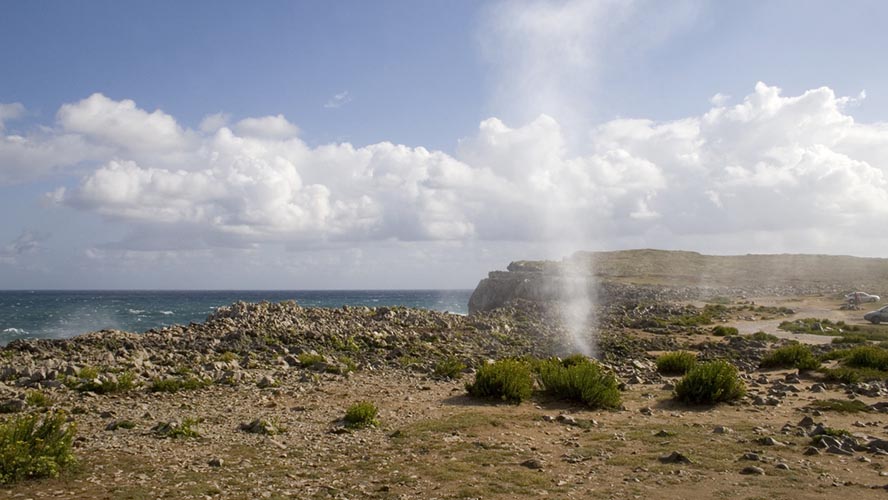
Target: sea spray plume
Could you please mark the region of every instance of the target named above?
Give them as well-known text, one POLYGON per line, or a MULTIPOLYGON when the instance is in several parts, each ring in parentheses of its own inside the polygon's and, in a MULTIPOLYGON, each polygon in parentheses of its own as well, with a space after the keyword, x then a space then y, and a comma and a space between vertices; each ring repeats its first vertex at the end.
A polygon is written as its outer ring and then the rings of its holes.
POLYGON ((590 357, 597 357, 597 341, 596 337, 597 321, 595 313, 596 294, 593 288, 593 275, 591 271, 591 261, 580 258, 578 254, 570 258, 565 258, 558 268, 558 278, 559 288, 558 293, 559 311, 563 325, 573 348, 580 353, 590 357))

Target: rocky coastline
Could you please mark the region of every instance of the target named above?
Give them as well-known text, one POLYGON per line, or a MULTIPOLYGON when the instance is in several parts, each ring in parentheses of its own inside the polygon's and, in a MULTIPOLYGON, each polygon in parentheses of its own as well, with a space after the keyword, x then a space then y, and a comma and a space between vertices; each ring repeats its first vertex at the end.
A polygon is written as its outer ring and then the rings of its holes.
MULTIPOLYGON (((493 404, 467 396, 465 385, 481 366, 496 358, 541 359, 578 353, 562 321, 558 279, 566 279, 556 263, 516 262, 478 284, 470 316, 398 307, 305 308, 296 303, 237 303, 219 309, 204 322, 134 333, 106 330, 60 340, 17 340, 0 349, 0 422, 21 415, 61 412, 78 428, 74 451, 80 465, 56 478, 0 485, 0 493, 12 498, 495 498, 590 495, 617 498, 628 494, 680 499, 690 495, 716 496, 740 489, 746 496, 832 498, 840 487, 863 497, 883 495, 888 459, 885 380, 839 382, 812 371, 762 369, 762 360, 777 348, 793 344, 775 325, 812 311, 852 320, 851 311, 828 310, 847 288, 885 286, 868 261, 803 278, 748 278, 779 265, 761 263, 733 281, 715 271, 693 283, 686 269, 672 269, 674 276, 653 273, 644 259, 699 261, 694 255, 630 254, 635 271, 626 268, 627 255, 601 255, 586 277, 594 288, 594 323, 588 330, 599 364, 618 377, 623 403, 616 411, 587 408, 539 396, 521 405, 493 404), (749 390, 737 403, 701 408, 675 403, 672 392, 677 379, 656 369, 660 353, 692 351, 698 360, 731 360, 749 390), (365 400, 379 406, 379 426, 357 431, 342 424, 346 407, 365 400), (860 414, 815 410, 817 401, 859 401, 860 414), (766 329, 759 335, 721 335, 715 326, 766 329)), ((810 345, 811 353, 824 359, 848 345, 810 345)))

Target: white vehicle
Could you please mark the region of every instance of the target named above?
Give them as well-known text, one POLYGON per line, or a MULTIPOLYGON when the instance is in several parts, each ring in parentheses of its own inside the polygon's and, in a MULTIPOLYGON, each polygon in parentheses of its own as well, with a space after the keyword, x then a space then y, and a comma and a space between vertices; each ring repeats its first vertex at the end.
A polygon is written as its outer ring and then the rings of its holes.
POLYGON ((850 303, 858 303, 879 302, 881 298, 877 295, 874 295, 863 292, 854 292, 846 295, 845 300, 850 303))

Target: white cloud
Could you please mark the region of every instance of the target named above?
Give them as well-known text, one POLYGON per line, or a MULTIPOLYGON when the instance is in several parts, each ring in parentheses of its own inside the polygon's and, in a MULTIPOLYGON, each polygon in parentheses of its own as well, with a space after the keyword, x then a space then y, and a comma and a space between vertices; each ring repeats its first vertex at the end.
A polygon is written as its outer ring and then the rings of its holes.
POLYGON ((287 120, 283 115, 276 115, 257 118, 249 118, 239 121, 233 129, 243 136, 252 137, 274 139, 286 139, 296 137, 299 133, 299 128, 287 120))
POLYGON ((324 108, 333 109, 338 109, 352 101, 352 97, 348 91, 344 91, 334 95, 324 104, 324 108))
POLYGON ((202 120, 199 126, 199 131, 206 133, 211 133, 215 132, 221 128, 228 125, 230 119, 230 115, 222 112, 205 116, 202 120))
POLYGON ((65 131, 82 135, 99 143, 122 148, 131 151, 142 151, 163 152, 184 147, 186 142, 185 133, 173 117, 159 110, 150 113, 138 108, 132 100, 115 101, 99 93, 75 103, 63 105, 58 112, 57 117, 59 124, 65 131))
MULTIPOLYGON (((273 243, 295 249, 392 241, 568 241, 577 242, 651 241, 645 246, 661 246, 670 241, 707 241, 717 249, 726 240, 739 247, 752 241, 737 235, 796 234, 807 244, 821 244, 833 233, 861 250, 872 242, 872 227, 881 227, 888 213, 888 124, 858 124, 846 111, 848 100, 826 87, 784 97, 779 88, 760 83, 736 105, 717 104, 701 115, 665 122, 637 119, 612 120, 590 130, 581 148, 569 147, 564 126, 546 114, 517 127, 494 118, 483 121, 475 135, 461 140, 453 154, 385 142, 358 147, 344 142, 310 147, 297 136, 298 129, 283 116, 242 119, 229 128, 222 114, 201 131, 186 129, 160 110, 149 114, 128 101, 117 102, 102 96, 63 106, 59 125, 28 136, 0 135, 0 160, 18 151, 24 158, 41 158, 43 168, 65 168, 76 162, 86 171, 77 186, 57 189, 46 200, 124 223, 129 235, 110 246, 123 250, 160 250, 262 247, 273 243), (138 135, 143 144, 162 145, 163 152, 146 151, 132 140, 138 135)), ((7 162, 0 173, 10 178, 7 162)))
POLYGON ((19 118, 25 114, 25 107, 20 103, 0 103, 0 131, 5 130, 5 122, 11 120, 19 118))

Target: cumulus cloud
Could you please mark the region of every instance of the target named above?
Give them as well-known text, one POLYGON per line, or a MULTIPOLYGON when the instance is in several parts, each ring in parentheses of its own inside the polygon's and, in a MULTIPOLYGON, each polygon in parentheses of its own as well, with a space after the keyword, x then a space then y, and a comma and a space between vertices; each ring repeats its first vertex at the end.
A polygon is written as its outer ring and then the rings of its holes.
POLYGON ((57 113, 58 122, 64 130, 81 135, 101 143, 123 148, 132 151, 144 151, 161 152, 179 149, 185 146, 186 138, 183 130, 173 117, 159 110, 148 112, 137 107, 134 101, 130 100, 115 101, 99 93, 75 103, 63 105, 57 113))
POLYGON ((290 122, 282 115, 276 115, 257 118, 249 118, 241 120, 234 126, 234 130, 242 136, 273 139, 285 139, 296 137, 299 133, 299 128, 290 122))
POLYGON ((588 130, 581 148, 569 147, 564 126, 547 114, 516 126, 493 117, 482 122, 475 134, 459 141, 453 154, 385 142, 358 147, 344 142, 311 147, 298 137, 298 128, 282 116, 246 118, 232 124, 222 114, 198 130, 187 129, 163 111, 146 112, 130 102, 95 96, 61 108, 58 124, 27 137, 1 135, 0 159, 17 140, 34 157, 42 153, 46 165, 89 164, 77 185, 56 190, 47 197, 56 205, 94 213, 125 225, 130 234, 111 245, 121 250, 153 250, 245 248, 276 244, 296 249, 386 241, 597 241, 648 241, 693 240, 744 242, 736 235, 806 233, 808 245, 822 244, 830 232, 864 245, 888 214, 888 125, 857 123, 847 111, 851 101, 825 87, 786 97, 779 88, 761 83, 733 106, 719 100, 704 114, 666 122, 618 118, 588 130), (155 144, 162 152, 144 151, 144 144, 155 144))

